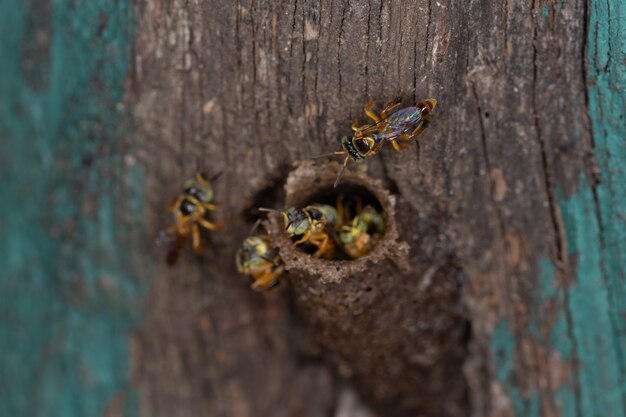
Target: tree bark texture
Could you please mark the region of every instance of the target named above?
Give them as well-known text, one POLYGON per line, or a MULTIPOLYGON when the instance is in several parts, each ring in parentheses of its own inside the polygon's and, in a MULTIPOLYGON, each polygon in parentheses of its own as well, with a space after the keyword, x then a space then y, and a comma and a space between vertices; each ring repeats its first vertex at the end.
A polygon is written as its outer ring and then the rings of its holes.
POLYGON ((310 417, 387 416, 626 417, 626 154, 624 150, 626 95, 626 5, 613 1, 314 0, 285 1, 97 0, 87 3, 58 0, 3 5, 0 81, 0 152, 0 207, 6 213, 23 210, 0 223, 6 237, 0 310, 8 325, 0 340, 5 357, 0 360, 0 409, 9 415, 310 417), (296 162, 335 150, 355 119, 364 123, 363 106, 371 96, 379 106, 400 94, 405 105, 430 97, 438 99, 433 122, 403 153, 386 148, 363 166, 393 197, 399 240, 409 245, 408 271, 384 261, 346 282, 323 284, 290 270, 281 291, 254 294, 235 269, 234 254, 258 216, 254 208, 285 205, 285 182, 296 162), (218 217, 228 226, 212 234, 202 257, 185 250, 175 268, 166 267, 164 250, 153 244, 159 230, 172 223, 167 204, 196 170, 225 173, 215 184, 218 217))

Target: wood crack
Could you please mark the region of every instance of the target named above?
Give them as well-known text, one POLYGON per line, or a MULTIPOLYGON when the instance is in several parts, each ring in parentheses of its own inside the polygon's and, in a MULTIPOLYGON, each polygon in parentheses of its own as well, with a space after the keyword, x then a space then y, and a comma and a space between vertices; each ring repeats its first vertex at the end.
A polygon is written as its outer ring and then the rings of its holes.
POLYGON ((433 0, 429 0, 428 3, 427 21, 426 30, 426 39, 424 51, 424 64, 426 64, 426 60, 428 55, 429 42, 430 38, 430 30, 432 14, 431 1, 433 0))
POLYGON ((349 5, 349 1, 347 1, 342 11, 341 15, 339 37, 339 42, 337 55, 338 71, 338 86, 339 96, 342 97, 342 90, 343 84, 341 64, 341 51, 344 40, 345 30, 344 32, 345 24, 345 16, 347 8, 349 5))
MULTIPOLYGON (((537 105, 537 79, 538 67, 537 63, 538 49, 537 50, 538 34, 537 26, 533 19, 533 38, 532 42, 533 46, 532 59, 533 68, 532 79, 532 106, 533 112, 532 116, 533 120, 533 124, 540 147, 544 184, 546 191, 551 219, 554 235, 555 255, 557 259, 557 267, 563 270, 567 257, 565 243, 564 244, 565 231, 558 210, 558 206, 554 194, 554 182, 550 170, 545 140, 542 136, 537 105)), ((535 0, 533 3, 533 16, 535 11, 535 0)))
MULTIPOLYGON (((567 254, 566 239, 566 232, 560 214, 560 210, 554 194, 554 180, 550 171, 550 165, 547 153, 546 143, 543 137, 539 121, 539 114, 537 109, 538 49, 537 43, 539 35, 536 20, 537 16, 536 0, 532 4, 533 17, 532 62, 533 66, 532 79, 532 95, 533 123, 540 149, 544 183, 548 200, 549 212, 554 234, 554 248, 556 259, 557 274, 563 288, 564 308, 567 325, 567 334, 572 344, 572 357, 578 357, 577 340, 573 332, 574 326, 566 280, 569 272, 571 272, 567 254)), ((575 404, 577 416, 582 417, 581 390, 580 381, 577 377, 573 382, 573 388, 575 392, 575 404)))
POLYGON ((368 15, 366 33, 366 48, 365 71, 365 90, 367 96, 369 93, 369 52, 371 35, 370 31, 371 25, 371 3, 372 2, 368 1, 368 15))
MULTIPOLYGON (((296 22, 297 0, 294 3, 293 12, 291 16, 292 20, 291 21, 291 25, 289 38, 288 43, 289 41, 289 65, 290 67, 293 60, 293 41, 295 30, 296 22)), ((287 104, 288 102, 288 111, 291 117, 294 115, 293 109, 291 103, 291 99, 290 101, 288 97, 287 104)), ((288 71, 287 84, 289 89, 291 89, 291 77, 292 71, 288 71)))
POLYGON ((322 107, 320 103, 318 92, 319 92, 319 49, 320 39, 322 28, 322 8, 319 2, 317 4, 319 12, 318 18, 318 36, 315 42, 315 58, 314 91, 315 101, 318 111, 316 114, 316 136, 318 140, 322 137, 321 130, 320 116, 322 107))
POLYGON ((481 136, 481 146, 484 159, 485 160, 486 174, 489 179, 490 187, 489 193, 491 201, 494 205, 499 229, 502 239, 505 239, 506 233, 504 223, 498 203, 495 199, 491 177, 492 167, 488 152, 485 127, 484 128, 483 114, 482 109, 474 81, 471 82, 472 89, 472 93, 476 102, 477 114, 481 136))
MULTIPOLYGON (((254 13, 254 4, 251 2, 250 25, 251 23, 252 40, 251 44, 252 48, 252 100, 255 104, 255 110, 253 113, 254 122, 255 126, 261 126, 261 119, 259 116, 259 109, 265 106, 257 106, 257 94, 253 93, 257 91, 258 79, 257 56, 257 36, 256 23, 254 17, 256 13, 254 13)), ((268 171, 267 154, 265 147, 262 143, 258 143, 259 148, 265 170, 268 171)))

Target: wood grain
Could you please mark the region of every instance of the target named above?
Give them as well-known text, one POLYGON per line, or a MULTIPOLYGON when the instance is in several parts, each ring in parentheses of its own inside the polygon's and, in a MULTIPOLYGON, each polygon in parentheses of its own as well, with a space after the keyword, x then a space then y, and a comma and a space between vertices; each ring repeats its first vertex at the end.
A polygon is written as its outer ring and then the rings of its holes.
MULTIPOLYGON (((0 410, 12 415, 289 416, 328 416, 365 415, 363 401, 380 415, 438 415, 437 403, 451 416, 626 416, 624 206, 625 7, 618 2, 594 0, 532 0, 495 2, 447 0, 256 0, 227 2, 188 0, 0 2, 0 135, 0 207, 3 211, 0 268, 0 347, 0 410), (293 301, 304 295, 305 285, 266 295, 253 294, 234 267, 234 254, 256 215, 252 207, 282 204, 282 184, 294 161, 335 150, 371 95, 379 105, 401 93, 406 105, 429 96, 438 99, 435 122, 402 154, 387 148, 365 165, 396 197, 401 238, 411 244, 411 269, 404 280, 395 270, 386 306, 405 306, 414 280, 416 291, 435 278, 432 311, 402 322, 405 330, 418 324, 439 329, 451 310, 471 326, 471 337, 459 337, 458 355, 433 365, 414 386, 396 392, 414 408, 399 411, 368 397, 367 368, 361 360, 353 367, 366 370, 356 379, 345 379, 334 365, 332 345, 307 325, 323 317, 317 309, 297 309, 293 301), (185 252, 176 268, 167 268, 153 238, 172 220, 165 206, 198 167, 210 173, 225 172, 215 188, 226 230, 214 233, 204 257, 185 252), (447 395, 430 394, 418 387, 432 387, 457 374, 447 395)), ((407 343, 406 336, 389 325, 390 339, 407 343)), ((346 313, 345 326, 364 327, 346 313)), ((337 344, 354 350, 349 340, 337 344)))

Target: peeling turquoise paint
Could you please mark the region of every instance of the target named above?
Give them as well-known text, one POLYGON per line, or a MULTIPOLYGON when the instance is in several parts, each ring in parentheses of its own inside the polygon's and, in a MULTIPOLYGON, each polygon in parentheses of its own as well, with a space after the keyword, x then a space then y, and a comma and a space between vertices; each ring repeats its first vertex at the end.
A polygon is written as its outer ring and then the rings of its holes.
POLYGON ((605 254, 601 244, 600 226, 596 214, 593 193, 586 176, 581 173, 577 193, 567 199, 559 191, 559 199, 568 241, 569 254, 576 259, 575 270, 575 282, 566 289, 568 296, 568 310, 571 316, 573 335, 576 347, 576 358, 580 365, 576 373, 580 387, 579 400, 582 413, 586 416, 617 416, 621 417, 625 415, 621 372, 623 368, 621 347, 616 343, 617 335, 611 318, 609 296, 606 283, 611 278, 603 273, 602 258, 605 254))
POLYGON ((513 374, 515 367, 515 355, 516 343, 515 338, 510 330, 508 321, 504 319, 498 322, 498 323, 494 329, 492 337, 491 350, 493 357, 492 361, 495 366, 497 378, 501 381, 506 382, 513 374))
MULTIPOLYGON (((579 253, 593 252, 599 248, 600 252, 594 262, 599 262, 601 270, 593 269, 594 273, 602 272, 600 284, 604 284, 608 291, 597 294, 598 302, 602 301, 607 306, 601 323, 605 332, 602 336, 602 347, 613 354, 594 360, 590 356, 588 364, 595 368, 599 361, 601 366, 612 367, 607 373, 597 374, 598 379, 588 381, 597 385, 595 393, 606 398, 606 416, 626 415, 626 119, 626 3, 615 1, 594 1, 590 2, 590 12, 587 65, 589 112, 597 157, 601 172, 601 181, 596 187, 600 218, 596 224, 603 235, 596 241, 580 242, 579 253), (619 407, 615 410, 608 410, 612 404, 619 407)), ((577 195, 589 196, 589 186, 583 181, 577 195)), ((586 217, 587 221, 596 218, 591 210, 586 217)), ((597 401, 598 397, 594 396, 588 402, 597 401)), ((585 272, 579 270, 579 276, 585 272)))
POLYGON ((542 10, 542 14, 543 22, 545 23, 548 19, 552 10, 552 7, 550 6, 544 6, 542 10))
MULTIPOLYGON (((535 308, 550 303, 558 303, 559 311, 550 326, 549 340, 542 339, 541 326, 546 324, 544 316, 531 308, 528 334, 575 364, 568 380, 558 387, 554 400, 561 416, 610 417, 626 417, 626 119, 626 2, 592 1, 590 5, 589 32, 587 42, 587 66, 589 109, 596 154, 601 172, 601 182, 593 188, 584 173, 580 173, 576 193, 566 197, 557 186, 557 195, 566 231, 568 252, 574 263, 575 274, 570 284, 560 289, 554 283, 555 269, 550 260, 544 259, 539 264, 538 289, 535 295, 535 308)), ((534 390, 523 397, 512 378, 515 373, 515 351, 518 341, 508 327, 508 321, 502 320, 494 329, 491 347, 496 374, 510 397, 516 417, 539 415, 534 390)), ((544 9, 544 18, 550 12, 544 9)))
MULTIPOLYGON (((508 320, 504 319, 499 321, 493 331, 491 347, 492 361, 496 374, 510 400, 515 416, 520 417, 537 417, 541 415, 541 405, 544 400, 554 404, 561 412, 560 416, 575 416, 576 407, 573 380, 562 381, 560 385, 553 394, 553 398, 543 399, 537 387, 529 387, 525 394, 520 388, 522 382, 516 378, 516 371, 518 364, 516 360, 518 345, 521 341, 512 333, 508 320)), ((525 337, 538 345, 546 348, 545 355, 557 351, 563 361, 570 359, 572 354, 571 340, 568 334, 568 326, 564 308, 565 303, 563 291, 555 282, 556 270, 552 262, 548 259, 542 259, 539 264, 538 282, 529 307, 529 318, 528 323, 523 333, 525 337)), ((573 371, 576 366, 572 365, 573 371)))
POLYGON ((0 222, 0 325, 0 416, 99 417, 119 399, 124 416, 137 415, 138 397, 130 381, 129 338, 142 316, 146 271, 130 256, 144 238, 141 226, 144 178, 141 167, 124 167, 120 143, 126 116, 119 106, 128 69, 132 36, 132 21, 129 0, 78 0, 20 1, 0 0, 0 210, 5 213, 0 222))
POLYGON ((541 305, 545 308, 552 304, 556 306, 555 317, 547 316, 546 312, 542 311, 532 310, 531 319, 531 323, 540 322, 536 325, 536 330, 529 329, 529 334, 536 338, 537 340, 545 342, 551 349, 557 352, 563 360, 567 360, 571 358, 572 354, 572 344, 568 331, 567 317, 565 311, 565 299, 563 290, 555 280, 556 275, 556 270, 551 260, 547 259, 542 259, 539 263, 539 270, 537 290, 533 296, 533 302, 535 307, 541 305), (541 333, 539 329, 542 325, 550 329, 549 334, 545 336, 541 333))

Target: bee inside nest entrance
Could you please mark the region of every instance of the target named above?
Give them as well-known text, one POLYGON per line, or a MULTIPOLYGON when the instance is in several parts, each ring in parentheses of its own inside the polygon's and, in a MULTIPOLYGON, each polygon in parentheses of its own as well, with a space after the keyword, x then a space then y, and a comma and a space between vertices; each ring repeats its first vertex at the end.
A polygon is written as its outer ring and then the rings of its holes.
MULTIPOLYGON (((313 222, 319 221, 324 224, 317 225, 318 234, 323 237, 325 246, 323 253, 319 252, 319 238, 311 238, 295 246, 300 250, 308 254, 331 260, 349 260, 359 258, 371 252, 377 244, 385 235, 387 222, 387 216, 379 200, 366 187, 353 183, 345 182, 336 188, 332 187, 327 187, 320 189, 305 199, 301 205, 313 218, 313 222), (323 216, 317 221, 315 209, 323 216)), ((293 243, 302 239, 304 235, 297 235, 292 238, 293 243)))
MULTIPOLYGON (((365 271, 373 264, 388 260, 403 268, 408 267, 407 259, 409 247, 406 243, 398 241, 399 235, 395 221, 395 198, 383 186, 381 182, 368 176, 364 170, 352 170, 346 171, 341 182, 337 188, 332 188, 341 165, 334 161, 320 164, 313 161, 301 161, 288 177, 285 186, 285 200, 283 213, 276 212, 270 213, 264 223, 278 249, 287 270, 299 270, 318 277, 322 282, 339 282, 348 277, 365 271), (340 216, 337 206, 338 199, 345 208, 343 216, 348 219, 342 226, 346 226, 343 245, 334 225, 328 232, 324 226, 320 229, 328 235, 311 239, 313 233, 306 234, 305 232, 310 223, 304 222, 304 228, 292 221, 305 219, 307 215, 295 212, 312 206, 319 210, 319 206, 326 206, 330 216, 338 220, 340 216), (361 228, 369 234, 377 235, 366 244, 356 240, 354 235, 349 235, 348 229, 356 229, 352 224, 356 216, 362 215, 366 217, 375 213, 380 219, 374 220, 368 217, 361 228), (289 217, 288 210, 294 210, 289 217), (312 244, 302 244, 312 240, 312 244), (330 233, 336 234, 331 238, 330 233)), ((313 213, 315 218, 322 219, 322 213, 313 213)))

